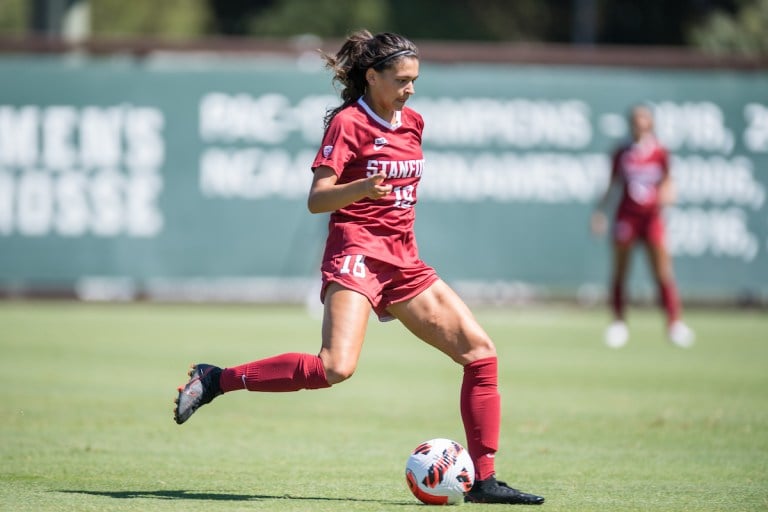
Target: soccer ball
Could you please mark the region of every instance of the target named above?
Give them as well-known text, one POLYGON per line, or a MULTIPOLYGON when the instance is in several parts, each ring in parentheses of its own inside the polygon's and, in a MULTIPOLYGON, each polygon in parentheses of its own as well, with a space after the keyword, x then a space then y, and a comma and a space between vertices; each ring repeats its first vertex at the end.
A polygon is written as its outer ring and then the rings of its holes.
POLYGON ((406 465, 406 480, 409 488, 416 498, 426 504, 435 505, 455 504, 463 502, 464 495, 470 490, 474 482, 474 465, 467 451, 457 442, 442 437, 420 443, 408 458, 406 465))

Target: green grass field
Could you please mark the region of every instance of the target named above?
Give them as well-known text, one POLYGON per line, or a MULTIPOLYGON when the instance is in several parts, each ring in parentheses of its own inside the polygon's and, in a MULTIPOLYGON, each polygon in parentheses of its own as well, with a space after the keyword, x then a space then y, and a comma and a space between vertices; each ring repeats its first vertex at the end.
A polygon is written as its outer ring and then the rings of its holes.
MULTIPOLYGON (((329 390, 279 394, 234 393, 218 399, 181 427, 172 422, 172 400, 190 362, 233 365, 284 351, 318 351, 319 322, 299 308, 230 306, 94 305, 71 303, 0 303, 0 511, 336 511, 425 510, 410 494, 404 482, 404 463, 412 448, 430 437, 448 437, 465 442, 457 407, 461 369, 408 334, 399 324, 371 322, 360 366, 352 380, 329 390)), ((768 316, 763 312, 690 311, 687 320, 697 330, 698 344, 688 352, 668 346, 662 336, 662 319, 656 311, 632 311, 630 345, 614 352, 600 342, 606 312, 569 309, 477 310, 477 317, 495 339, 499 350, 504 421, 497 465, 499 476, 515 486, 547 496, 541 511, 655 511, 768 510, 768 316)), ((464 510, 484 510, 490 505, 464 505, 464 510)))

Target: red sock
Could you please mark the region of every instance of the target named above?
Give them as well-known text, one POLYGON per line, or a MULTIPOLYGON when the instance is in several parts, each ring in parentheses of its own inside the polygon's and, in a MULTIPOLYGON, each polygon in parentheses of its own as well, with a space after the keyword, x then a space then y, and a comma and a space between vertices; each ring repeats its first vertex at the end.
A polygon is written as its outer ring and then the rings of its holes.
POLYGON ((494 459, 498 446, 500 426, 500 396, 498 392, 497 361, 495 356, 475 361, 465 366, 461 392, 460 407, 467 440, 467 448, 475 466, 475 478, 481 480, 488 478, 495 473, 495 463, 494 459))
POLYGON ((624 320, 625 306, 624 283, 620 281, 614 281, 612 287, 611 304, 615 319, 620 320, 624 320))
POLYGON ((673 280, 666 282, 659 282, 658 285, 659 294, 661 303, 666 313, 668 321, 670 324, 679 319, 680 315, 680 302, 676 286, 673 280))
POLYGON ((246 389, 250 391, 281 392, 295 391, 303 389, 315 389, 331 387, 327 381, 322 361, 318 356, 298 353, 288 353, 230 368, 223 368, 220 379, 220 385, 222 392, 246 389))

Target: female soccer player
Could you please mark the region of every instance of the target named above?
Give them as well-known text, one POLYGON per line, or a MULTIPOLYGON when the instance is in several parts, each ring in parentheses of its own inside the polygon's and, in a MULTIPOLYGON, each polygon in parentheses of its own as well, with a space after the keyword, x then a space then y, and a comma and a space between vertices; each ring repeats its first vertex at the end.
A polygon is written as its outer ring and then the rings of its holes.
POLYGON ((592 217, 592 231, 597 234, 605 234, 608 220, 603 212, 614 187, 622 187, 622 194, 615 216, 613 235, 613 249, 614 255, 611 294, 611 301, 614 319, 605 332, 605 341, 608 346, 615 348, 623 347, 628 341, 629 333, 625 320, 625 283, 628 272, 631 250, 635 242, 639 240, 645 244, 662 305, 666 313, 668 337, 671 343, 680 347, 690 347, 694 341, 694 333, 681 321, 681 307, 672 270, 672 263, 664 242, 664 224, 662 216, 662 207, 674 201, 674 190, 669 171, 668 152, 657 140, 654 134, 652 113, 648 107, 636 106, 631 110, 630 121, 633 140, 628 144, 619 147, 613 156, 611 179, 608 187, 592 217))
POLYGON ((500 398, 497 387, 497 358, 495 346, 457 294, 419 257, 414 236, 414 213, 424 162, 421 145, 423 124, 422 116, 405 106, 420 72, 416 45, 398 34, 358 32, 349 37, 335 56, 323 55, 342 87, 342 104, 326 114, 324 139, 312 166, 314 172, 307 205, 311 213, 331 212, 326 246, 321 267, 324 310, 321 348, 318 355, 289 353, 224 369, 202 363, 192 366, 189 383, 179 389, 174 415, 176 423, 184 423, 197 409, 222 393, 239 390, 274 392, 326 388, 352 377, 360 355, 371 310, 382 320, 397 318, 415 335, 447 355, 464 368, 459 405, 467 437, 468 450, 476 467, 476 481, 466 499, 475 503, 542 504, 545 498, 513 489, 495 478, 494 458, 498 445, 500 422, 500 398))

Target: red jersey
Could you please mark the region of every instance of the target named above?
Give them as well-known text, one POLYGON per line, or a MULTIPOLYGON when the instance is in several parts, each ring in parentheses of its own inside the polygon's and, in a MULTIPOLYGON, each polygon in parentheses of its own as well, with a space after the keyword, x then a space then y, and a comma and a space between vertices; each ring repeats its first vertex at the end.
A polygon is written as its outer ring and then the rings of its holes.
POLYGON ((361 99, 339 112, 332 120, 325 133, 321 147, 312 165, 312 171, 321 166, 331 167, 338 177, 337 183, 342 184, 368 177, 383 171, 387 174, 383 184, 394 186, 391 194, 376 200, 364 198, 331 213, 324 261, 343 254, 359 254, 396 265, 411 265, 419 260, 414 234, 415 207, 418 185, 425 165, 421 145, 422 140, 423 120, 419 114, 407 107, 396 113, 395 124, 390 124, 377 115, 361 99))
POLYGON ((653 137, 647 137, 640 141, 631 143, 621 147, 614 153, 612 167, 612 179, 620 178, 623 183, 623 189, 621 201, 618 208, 618 214, 650 214, 657 213, 660 209, 660 185, 669 173, 668 156, 667 150, 653 137))

